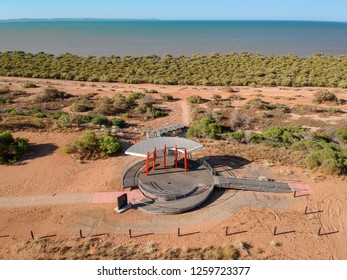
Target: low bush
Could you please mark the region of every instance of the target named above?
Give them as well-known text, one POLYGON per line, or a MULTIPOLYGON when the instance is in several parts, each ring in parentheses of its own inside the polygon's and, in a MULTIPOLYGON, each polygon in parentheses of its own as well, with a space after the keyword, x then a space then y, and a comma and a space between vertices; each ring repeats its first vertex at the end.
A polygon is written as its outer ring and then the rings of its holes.
POLYGON ((228 99, 231 100, 243 100, 246 99, 241 96, 241 95, 234 93, 233 93, 229 95, 228 99))
POLYGON ((161 97, 165 102, 169 102, 173 100, 174 99, 172 95, 168 94, 162 94, 161 97))
POLYGON ((73 97, 73 95, 60 91, 55 88, 51 87, 48 87, 44 89, 42 93, 38 94, 35 99, 35 101, 40 102, 50 102, 58 100, 67 99, 73 97))
POLYGON ((30 81, 26 81, 22 86, 24 87, 22 88, 37 88, 38 86, 37 85, 30 81))
POLYGON ((113 126, 117 126, 117 127, 121 128, 125 127, 125 123, 126 124, 124 120, 124 119, 119 118, 115 118, 111 120, 111 122, 113 126))
POLYGON ((132 100, 131 102, 127 99, 121 94, 115 94, 113 98, 113 107, 114 107, 116 111, 124 111, 130 107, 132 100))
POLYGON ((0 94, 5 94, 10 93, 10 90, 8 86, 4 86, 4 87, 0 89, 0 94))
POLYGON ((347 169, 347 153, 337 150, 330 148, 326 148, 324 149, 320 149, 312 152, 307 156, 306 161, 310 168, 314 168, 318 167, 325 172, 335 174, 345 174, 347 169))
POLYGON ((69 114, 63 111, 56 111, 52 114, 52 118, 54 119, 58 119, 63 115, 67 115, 69 114))
POLYGON ((104 126, 110 125, 110 121, 107 118, 107 117, 101 114, 100 115, 96 115, 91 118, 91 123, 97 125, 106 125, 104 126))
POLYGON ((241 143, 244 142, 245 138, 245 132, 243 131, 235 131, 237 132, 228 133, 226 137, 227 140, 236 140, 236 141, 241 143))
POLYGON ((20 158, 22 156, 28 151, 29 144, 28 143, 28 139, 22 138, 14 138, 10 132, 8 131, 4 131, 0 133, 0 164, 13 163, 17 162, 20 158))
POLYGON ((45 113, 41 112, 36 112, 38 113, 34 114, 34 117, 41 118, 46 118, 47 116, 45 113))
POLYGON ((88 102, 75 102, 77 103, 73 103, 70 107, 71 111, 76 112, 86 112, 92 110, 93 108, 92 104, 88 102))
POLYGON ((212 99, 215 101, 220 101, 222 98, 223 97, 219 94, 213 94, 212 99))
POLYGON ((336 131, 338 139, 344 142, 347 142, 347 130, 343 129, 337 129, 336 131))
POLYGON ((8 109, 7 112, 8 114, 13 115, 25 115, 25 112, 23 110, 14 108, 10 108, 12 109, 8 109))
POLYGON ((187 99, 188 102, 192 104, 199 104, 203 102, 203 98, 201 96, 197 95, 191 95, 193 96, 189 96, 187 99))
POLYGON ((270 103, 264 101, 260 98, 250 99, 245 105, 245 108, 248 109, 266 110, 272 110, 276 108, 276 106, 272 104, 268 104, 270 103))
POLYGON ((10 99, 4 98, 0 98, 0 104, 4 104, 8 105, 12 103, 12 100, 10 99))
POLYGON ((150 90, 145 89, 144 92, 145 93, 155 94, 159 92, 158 91, 154 89, 148 89, 150 90))
POLYGON ((106 134, 102 136, 97 136, 94 132, 90 131, 86 131, 81 137, 81 138, 76 140, 69 144, 63 147, 63 151, 69 154, 74 154, 77 158, 82 159, 90 159, 105 158, 115 154, 119 152, 121 148, 119 141, 110 136, 106 134))
POLYGON ((146 96, 143 93, 139 92, 134 92, 130 94, 127 99, 130 103, 143 97, 144 96, 146 96))
POLYGON ((106 115, 113 115, 116 113, 116 109, 113 105, 114 101, 107 97, 102 97, 96 102, 95 109, 94 111, 99 114, 106 115))
POLYGON ((316 92, 315 92, 313 96, 313 102, 319 104, 328 102, 329 103, 333 102, 337 103, 338 101, 338 100, 335 94, 332 92, 328 90, 320 90, 316 92))
POLYGON ((190 136, 197 137, 207 137, 213 139, 217 138, 217 135, 221 133, 222 131, 222 127, 216 123, 214 119, 207 116, 203 116, 198 119, 198 120, 194 121, 188 131, 188 135, 190 136))

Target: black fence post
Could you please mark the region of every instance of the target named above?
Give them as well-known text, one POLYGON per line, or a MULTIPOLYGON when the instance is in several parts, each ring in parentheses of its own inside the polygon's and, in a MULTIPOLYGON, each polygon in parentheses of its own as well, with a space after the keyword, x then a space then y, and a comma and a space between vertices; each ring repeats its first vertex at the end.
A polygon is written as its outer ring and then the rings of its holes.
POLYGON ((229 228, 227 225, 225 228, 225 236, 228 236, 228 232, 229 228))
POLYGON ((181 236, 180 231, 180 227, 178 227, 178 232, 177 233, 179 238, 181 236))
POLYGON ((132 232, 130 228, 129 231, 129 238, 132 238, 132 232))
POLYGON ((308 209, 307 205, 305 208, 305 212, 304 212, 306 216, 308 213, 307 211, 308 209))
POLYGON ((318 232, 318 236, 321 236, 321 227, 319 227, 318 232))
POLYGON ((276 236, 277 232, 277 226, 274 227, 273 235, 276 236))
POLYGON ((294 191, 294 198, 296 198, 296 195, 297 191, 294 191))
POLYGON ((30 231, 31 237, 33 240, 35 239, 33 231, 30 231))
POLYGON ((83 238, 82 230, 80 228, 79 232, 80 238, 83 238))

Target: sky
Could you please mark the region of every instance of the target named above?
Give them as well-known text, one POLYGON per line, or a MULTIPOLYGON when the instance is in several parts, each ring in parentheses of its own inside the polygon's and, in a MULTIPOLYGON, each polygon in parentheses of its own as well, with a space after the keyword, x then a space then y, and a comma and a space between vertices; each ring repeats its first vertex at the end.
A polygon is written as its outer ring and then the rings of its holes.
POLYGON ((46 0, 1 0, 0 11, 0 19, 36 18, 34 19, 47 18, 111 18, 144 19, 152 18, 166 20, 301 20, 336 21, 347 21, 347 0, 58 0, 54 1, 46 0))

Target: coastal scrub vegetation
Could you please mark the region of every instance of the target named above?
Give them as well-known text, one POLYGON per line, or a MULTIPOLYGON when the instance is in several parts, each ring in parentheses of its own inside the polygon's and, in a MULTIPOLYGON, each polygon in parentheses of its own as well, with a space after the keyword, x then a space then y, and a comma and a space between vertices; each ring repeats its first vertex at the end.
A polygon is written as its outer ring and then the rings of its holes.
POLYGON ((115 139, 111 136, 107 134, 101 136, 97 136, 93 131, 86 131, 80 138, 74 141, 70 144, 64 146, 62 150, 66 153, 76 155, 77 158, 82 159, 91 159, 106 158, 119 152, 121 148, 119 141, 115 139))
POLYGON ((285 147, 293 151, 300 151, 306 154, 306 163, 309 168, 319 168, 326 173, 337 174, 347 174, 347 148, 345 144, 347 141, 347 130, 343 129, 338 129, 330 131, 327 133, 310 132, 303 128, 295 125, 289 126, 274 126, 269 128, 262 133, 246 132, 242 130, 235 132, 226 134, 221 136, 228 140, 231 140, 246 144, 251 143, 255 143, 264 144, 275 148, 278 147, 285 147))
POLYGON ((0 164, 13 163, 17 162, 28 150, 29 145, 28 143, 28 139, 22 138, 14 138, 12 134, 8 131, 2 131, 4 132, 0 132, 0 164))
POLYGON ((18 51, 0 52, 0 75, 5 76, 61 79, 81 81, 104 82, 144 83, 178 85, 211 85, 226 86, 228 91, 235 92, 229 85, 242 86, 275 86, 298 87, 306 86, 325 87, 336 87, 347 88, 347 56, 341 56, 325 55, 317 53, 306 57, 300 57, 293 55, 280 56, 276 55, 263 56, 257 53, 242 52, 223 55, 213 53, 208 56, 197 54, 190 57, 184 56, 175 57, 168 55, 161 57, 154 55, 137 57, 127 56, 122 57, 116 56, 101 57, 89 56, 83 57, 68 53, 57 56, 40 52, 35 54, 18 51))

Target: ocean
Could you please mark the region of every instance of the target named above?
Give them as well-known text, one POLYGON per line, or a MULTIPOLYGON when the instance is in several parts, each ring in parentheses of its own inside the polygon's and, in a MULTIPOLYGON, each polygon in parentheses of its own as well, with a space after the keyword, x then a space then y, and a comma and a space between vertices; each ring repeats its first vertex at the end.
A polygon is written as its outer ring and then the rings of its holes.
POLYGON ((22 21, 0 21, 0 51, 23 50, 21 51, 36 53, 41 51, 57 55, 68 52, 79 55, 107 56, 111 55, 120 56, 138 56, 155 54, 161 56, 165 54, 190 56, 198 53, 206 55, 215 52, 222 54, 234 52, 257 52, 263 55, 275 54, 280 55, 294 54, 300 56, 307 56, 317 52, 326 54, 341 55, 347 55, 347 23, 333 22, 276 21, 180 21, 140 20, 64 20, 22 21))

